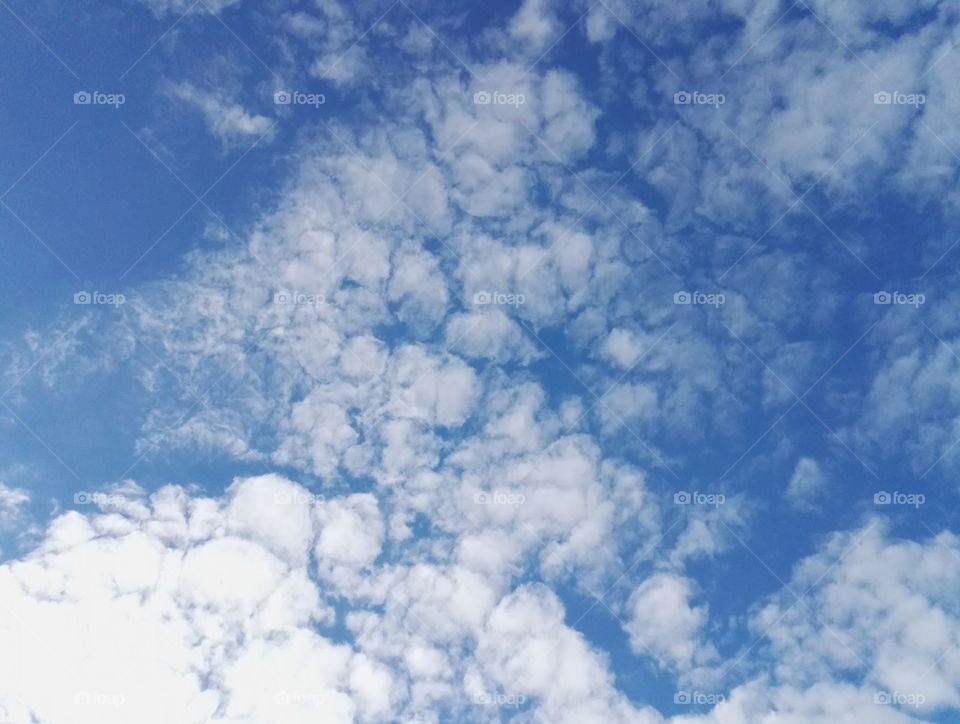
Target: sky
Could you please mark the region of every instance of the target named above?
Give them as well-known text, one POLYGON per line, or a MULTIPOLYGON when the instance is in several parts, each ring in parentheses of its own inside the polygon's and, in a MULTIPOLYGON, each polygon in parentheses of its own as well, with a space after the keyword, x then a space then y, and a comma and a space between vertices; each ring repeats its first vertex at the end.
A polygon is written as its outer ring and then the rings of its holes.
POLYGON ((452 3, 316 0, 0 0, 0 673, 2 724, 452 722, 699 724, 945 724, 960 719, 960 195, 958 7, 942 0, 631 0, 452 3))

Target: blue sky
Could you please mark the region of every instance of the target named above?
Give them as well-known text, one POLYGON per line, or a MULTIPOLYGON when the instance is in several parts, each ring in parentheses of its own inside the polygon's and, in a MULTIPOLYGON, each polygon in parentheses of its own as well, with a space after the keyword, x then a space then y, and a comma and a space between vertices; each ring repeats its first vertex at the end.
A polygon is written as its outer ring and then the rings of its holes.
POLYGON ((899 2, 525 2, 458 6, 411 2, 144 0, 93 4, 0 0, 0 255, 0 598, 12 613, 0 629, 2 722, 576 721, 699 724, 955 721, 960 704, 960 557, 955 480, 960 460, 958 172, 957 9, 938 0, 899 2))

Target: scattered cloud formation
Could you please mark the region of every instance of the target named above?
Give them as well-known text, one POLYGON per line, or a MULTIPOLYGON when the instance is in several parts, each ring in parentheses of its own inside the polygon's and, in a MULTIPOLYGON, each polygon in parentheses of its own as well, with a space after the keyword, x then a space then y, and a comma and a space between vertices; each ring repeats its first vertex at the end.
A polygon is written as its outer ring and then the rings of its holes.
MULTIPOLYGON (((57 160, 67 191, 54 178, 0 195, 7 222, 67 278, 21 279, 20 254, 10 257, 14 291, 46 285, 55 305, 0 319, 14 331, 0 353, 0 426, 11 440, 0 490, 0 601, 0 709, 0 721, 18 724, 93 722, 633 722, 639 724, 778 724, 952 722, 960 708, 960 542, 953 530, 960 431, 960 302, 955 265, 958 171, 956 10, 936 0, 864 5, 811 1, 794 4, 526 0, 507 10, 439 8, 413 2, 244 4, 237 0, 145 0, 158 26, 128 74, 130 104, 106 109, 75 99, 76 129, 138 128, 137 162, 195 189, 184 212, 144 173, 137 220, 99 212, 116 189, 89 201, 90 178, 76 176, 72 130, 29 138, 24 184, 57 160), (130 259, 114 274, 109 253, 78 253, 91 216, 130 239, 110 252, 130 259)), ((132 178, 120 145, 109 146, 102 177, 132 178)))

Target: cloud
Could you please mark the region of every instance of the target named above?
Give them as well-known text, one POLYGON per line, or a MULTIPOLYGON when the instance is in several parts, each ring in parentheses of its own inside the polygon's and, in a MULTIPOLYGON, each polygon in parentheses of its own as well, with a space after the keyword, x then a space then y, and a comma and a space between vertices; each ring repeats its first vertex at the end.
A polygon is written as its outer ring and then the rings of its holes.
POLYGON ((788 483, 786 493, 787 499, 795 506, 802 509, 814 507, 817 500, 823 492, 826 485, 826 479, 818 464, 814 459, 806 457, 800 457, 788 483))
POLYGON ((218 14, 231 7, 238 5, 242 0, 137 0, 146 5, 158 16, 173 14, 177 15, 192 14, 218 14))
POLYGON ((542 721, 599 723, 606 721, 635 722, 639 724, 652 724, 663 720, 651 709, 637 709, 615 690, 604 662, 591 650, 580 634, 564 625, 562 607, 554 595, 540 586, 523 587, 501 601, 489 618, 477 652, 482 676, 473 687, 482 688, 484 680, 490 681, 506 697, 536 697, 540 704, 538 719, 542 721))
POLYGON ((536 52, 545 49, 550 42, 555 40, 560 31, 559 23, 548 0, 526 0, 508 24, 508 31, 513 39, 536 52))
POLYGON ((244 143, 248 144, 262 138, 269 141, 274 124, 269 118, 249 112, 240 105, 221 92, 202 89, 188 82, 169 85, 166 91, 168 96, 177 100, 197 111, 201 114, 210 133, 225 146, 232 146, 244 143))
POLYGON ((810 591, 804 604, 794 607, 795 596, 787 590, 757 612, 752 625, 755 632, 762 633, 776 662, 775 675, 783 681, 794 683, 817 681, 836 674, 856 677, 865 689, 884 693, 899 692, 917 699, 917 714, 960 704, 960 662, 954 646, 960 635, 960 622, 955 613, 956 596, 951 591, 959 547, 955 535, 944 533, 919 542, 890 539, 881 520, 857 530, 834 534, 821 551, 800 562, 788 584, 791 591, 810 591))
POLYGON ((640 358, 643 348, 635 333, 630 330, 617 328, 610 331, 609 335, 605 341, 601 350, 603 354, 621 368, 625 370, 631 369, 640 358))
POLYGON ((307 490, 269 475, 235 482, 229 501, 189 497, 181 488, 167 487, 154 493, 139 514, 93 513, 84 517, 72 511, 52 521, 33 557, 0 566, 0 587, 7 605, 0 636, 4 650, 22 651, 16 659, 5 657, 0 664, 5 685, 1 706, 7 721, 126 721, 234 722, 269 719, 281 712, 285 721, 346 720, 379 716, 391 683, 379 675, 358 683, 356 674, 370 665, 360 653, 322 638, 311 626, 327 617, 307 572, 304 546, 315 534, 313 527, 295 527, 290 504, 280 496, 294 494, 308 498, 307 490))
POLYGON ((513 360, 528 364, 533 360, 542 357, 545 353, 537 349, 525 335, 521 327, 502 310, 490 310, 459 314, 451 317, 447 325, 446 336, 451 348, 469 357, 488 359, 500 364, 513 360))
POLYGON ((626 628, 630 636, 631 650, 640 655, 651 654, 663 665, 684 670, 710 659, 714 652, 701 643, 702 629, 706 625, 707 608, 690 606, 694 594, 692 581, 672 574, 658 573, 645 581, 634 591, 628 604, 630 615, 626 628))
MULTIPOLYGON (((749 467, 723 478, 730 497, 720 508, 678 510, 669 503, 677 484, 733 460, 806 389, 844 352, 850 275, 820 245, 834 242, 787 189, 821 183, 806 203, 862 209, 896 192, 949 201, 956 164, 920 129, 921 118, 951 143, 956 60, 946 56, 923 83, 933 102, 904 114, 870 100, 874 85, 907 88, 932 52, 949 50, 950 31, 922 2, 865 9, 810 4, 850 40, 846 49, 802 6, 781 19, 773 4, 619 2, 587 8, 583 29, 596 51, 597 73, 564 67, 563 55, 529 66, 565 28, 551 3, 530 0, 494 32, 455 37, 463 19, 428 16, 429 31, 399 5, 366 33, 369 12, 327 0, 277 18, 285 65, 348 90, 360 113, 332 118, 322 134, 305 133, 290 151, 298 161, 236 245, 188 258, 180 275, 141 286, 121 326, 92 323, 53 342, 35 332, 6 374, 11 383, 32 370, 44 385, 120 366, 141 384, 146 408, 137 450, 192 459, 198 451, 237 465, 281 466, 284 473, 147 492, 127 482, 112 492, 122 500, 53 519, 35 550, 0 567, 0 590, 13 613, 0 627, 0 650, 28 652, 24 661, 0 661, 2 720, 71 721, 79 705, 96 721, 484 721, 515 716, 533 721, 664 722, 620 677, 629 665, 655 663, 666 686, 708 683, 726 700, 671 721, 720 723, 909 722, 912 715, 875 703, 877 692, 923 693, 922 714, 958 706, 953 533, 911 543, 871 529, 836 532, 795 566, 788 586, 758 600, 742 600, 717 586, 767 502, 752 492, 761 461, 792 462, 801 448, 796 428, 774 430, 749 467), (721 77, 728 102, 705 108, 670 103, 677 87, 665 64, 685 78, 721 77), (623 648, 575 619, 578 601, 599 591, 612 614, 626 619, 623 648), (723 291, 727 302, 715 308, 671 303, 678 289, 723 291), (450 48, 478 73, 470 79, 450 48)), ((932 464, 956 437, 955 360, 904 321, 865 354, 866 388, 840 376, 813 406, 848 423, 842 435, 874 451, 904 447, 908 465, 932 464)), ((240 84, 171 84, 168 95, 200 114, 224 147, 272 139, 271 120, 243 106, 240 84)), ((785 495, 798 509, 811 506, 837 461, 813 451, 797 461, 785 495)), ((0 526, 23 513, 25 493, 0 486, 0 526)), ((869 259, 870 238, 843 241, 869 259)), ((949 310, 930 320, 954 332, 949 310)), ((846 219, 857 231, 873 211, 846 219)), ((158 13, 187 8, 167 1, 158 13)))
POLYGON ((30 501, 30 496, 27 491, 19 488, 11 488, 0 482, 0 532, 14 530, 20 523, 25 512, 24 509, 30 501))

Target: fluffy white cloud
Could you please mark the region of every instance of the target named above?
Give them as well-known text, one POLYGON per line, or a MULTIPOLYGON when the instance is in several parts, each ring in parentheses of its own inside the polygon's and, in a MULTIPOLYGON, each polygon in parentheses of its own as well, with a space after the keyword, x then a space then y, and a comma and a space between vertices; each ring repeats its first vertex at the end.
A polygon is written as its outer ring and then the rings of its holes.
MULTIPOLYGON (((23 661, 0 656, 0 720, 68 722, 79 705, 96 721, 486 721, 510 715, 519 697, 530 721, 662 722, 619 691, 605 656, 574 626, 552 584, 586 596, 625 579, 606 603, 625 618, 632 653, 654 659, 668 676, 717 682, 715 632, 727 648, 745 615, 762 641, 750 655, 771 674, 744 684, 736 671, 725 703, 675 721, 724 723, 909 722, 910 716, 873 703, 877 689, 924 693, 928 709, 958 706, 952 534, 914 544, 865 533, 865 553, 840 554, 852 534, 840 533, 796 569, 789 588, 811 596, 798 606, 787 589, 724 621, 710 621, 693 570, 737 546, 732 533, 751 524, 752 500, 732 496, 721 509, 684 511, 684 524, 670 529, 668 464, 691 448, 727 452, 754 426, 754 414, 794 402, 780 379, 803 390, 828 347, 812 337, 840 306, 830 273, 801 244, 762 245, 730 274, 722 310, 669 304, 680 283, 719 285, 715 261, 740 255, 793 199, 763 165, 799 189, 819 178, 835 199, 860 201, 864 183, 897 183, 933 198, 947 197, 955 166, 910 116, 873 105, 861 65, 800 8, 778 25, 773 3, 621 2, 586 7, 585 34, 598 48, 598 88, 559 68, 529 66, 563 29, 560 10, 544 0, 526 0, 502 32, 451 43, 478 74, 470 82, 440 43, 399 5, 367 34, 366 11, 326 0, 279 17, 287 61, 305 51, 312 76, 361 93, 364 82, 377 91, 375 120, 337 124, 295 148, 301 161, 273 209, 254 221, 247 244, 191 258, 183 278, 146 286, 125 323, 159 355, 145 362, 132 335, 121 349, 150 394, 140 451, 197 449, 321 478, 323 496, 274 474, 236 480, 221 497, 168 486, 149 495, 126 484, 123 501, 95 514, 59 516, 30 555, 0 567, 0 591, 12 614, 0 626, 0 650, 28 651, 23 661), (622 19, 686 77, 716 77, 749 50, 724 86, 732 102, 721 109, 679 108, 676 128, 650 102, 678 90, 655 58, 643 60, 622 19), (402 91, 384 86, 373 55, 394 41, 404 54, 402 91), (718 327, 719 320, 744 337, 777 372, 765 371, 718 327), (513 307, 470 306, 478 291, 525 298, 513 307), (523 104, 474 103, 474 92, 523 95, 523 104), (707 25, 735 31, 683 54, 707 25), (601 119, 601 100, 641 110, 601 119), (633 172, 599 204, 593 194, 620 182, 620 160, 633 172), (623 423, 651 437, 650 448, 638 449, 623 423), (611 392, 588 416, 589 390, 611 392), (181 381, 208 393, 200 406, 181 381), (537 380, 540 359, 557 369, 537 380)), ((932 462, 957 435, 955 365, 946 351, 905 334, 885 351, 851 432, 874 449, 906 441, 913 462, 932 462)), ((925 2, 861 9, 812 2, 891 87, 907 88, 930 51, 950 49, 945 26, 914 33, 909 20, 931 6, 925 2), (882 42, 872 26, 890 23, 903 32, 882 42)), ((223 144, 253 141, 271 122, 239 105, 231 88, 183 82, 168 92, 198 112, 223 144)), ((956 60, 947 57, 924 82, 941 95, 921 116, 953 142, 956 60)), ((786 492, 801 507, 825 485, 821 462, 800 458, 786 492)), ((52 344, 35 373, 50 382, 80 345, 72 335, 52 344)), ((0 523, 24 508, 23 493, 0 487, 0 523)), ((153 1, 158 13, 187 10, 180 0, 153 1)), ((776 455, 796 456, 785 433, 776 455)), ((36 354, 46 341, 34 334, 26 347, 36 354)), ((13 381, 30 367, 19 361, 7 375, 13 381)), ((222 0, 200 7, 219 12, 233 3, 222 0)))
POLYGON ((758 612, 753 623, 754 631, 764 636, 777 662, 774 672, 780 680, 797 684, 822 680, 843 673, 857 678, 865 689, 888 694, 895 692, 916 698, 920 714, 944 707, 956 708, 960 700, 960 654, 956 653, 960 634, 955 580, 960 546, 955 536, 946 532, 921 543, 887 538, 884 523, 876 520, 861 530, 834 535, 822 551, 799 563, 788 589, 758 612), (798 603, 796 597, 808 591, 806 599, 798 603))
POLYGON ((319 532, 314 552, 322 571, 335 571, 340 568, 355 571, 371 565, 380 553, 384 533, 382 520, 374 496, 367 494, 356 494, 341 500, 324 501, 318 504, 315 513, 319 532))
POLYGON ((273 476, 236 481, 225 504, 206 498, 191 498, 178 488, 164 488, 142 504, 131 501, 128 513, 68 513, 54 520, 32 556, 0 566, 5 614, 0 630, 3 651, 20 651, 16 658, 4 657, 0 663, 4 684, 0 707, 7 722, 131 721, 238 722, 267 720, 282 713, 284 720, 305 721, 320 715, 333 722, 375 716, 379 704, 351 695, 350 671, 365 659, 348 647, 327 642, 309 627, 325 617, 317 590, 308 577, 303 546, 314 534, 281 521, 276 511, 290 512, 290 505, 275 496, 292 494, 307 497, 306 490, 273 476))
POLYGON ((649 709, 636 709, 615 689, 604 662, 589 646, 580 634, 563 624, 563 609, 555 595, 541 587, 530 586, 522 588, 503 599, 489 617, 477 650, 481 679, 472 682, 478 695, 494 693, 506 697, 535 697, 542 703, 536 714, 537 721, 602 723, 611 721, 651 724, 663 721, 657 713, 649 709), (493 690, 483 688, 488 683, 493 690))
POLYGON ((693 585, 690 580, 668 573, 658 573, 645 581, 633 592, 629 604, 630 619, 627 624, 631 647, 638 654, 652 654, 663 665, 681 669, 688 669, 696 663, 709 659, 714 654, 700 641, 707 617, 706 607, 690 605, 694 594, 693 585))
POLYGON ((543 50, 551 42, 555 40, 560 31, 560 26, 548 0, 526 0, 508 24, 508 30, 513 39, 535 51, 543 50))
POLYGON ((700 716, 693 715, 674 717, 671 724, 821 724, 828 721, 840 724, 857 724, 868 721, 878 724, 907 724, 922 721, 907 714, 876 703, 873 692, 842 683, 819 683, 807 688, 789 686, 770 687, 768 682, 759 680, 737 688, 709 714, 700 716))
POLYGON ((461 360, 454 357, 445 360, 430 356, 422 348, 411 346, 400 349, 397 353, 391 369, 393 387, 389 404, 391 410, 396 417, 410 418, 441 426, 456 426, 462 424, 473 408, 478 392, 477 378, 472 368, 461 360))
POLYGON ((446 337, 450 348, 472 358, 485 358, 501 364, 513 360, 526 364, 545 354, 542 350, 538 350, 525 335, 521 327, 499 308, 455 315, 449 320, 446 331, 446 337))
POLYGON ((639 359, 643 350, 643 346, 635 333, 627 329, 617 328, 612 330, 603 344, 602 353, 622 369, 627 370, 633 367, 639 359))

